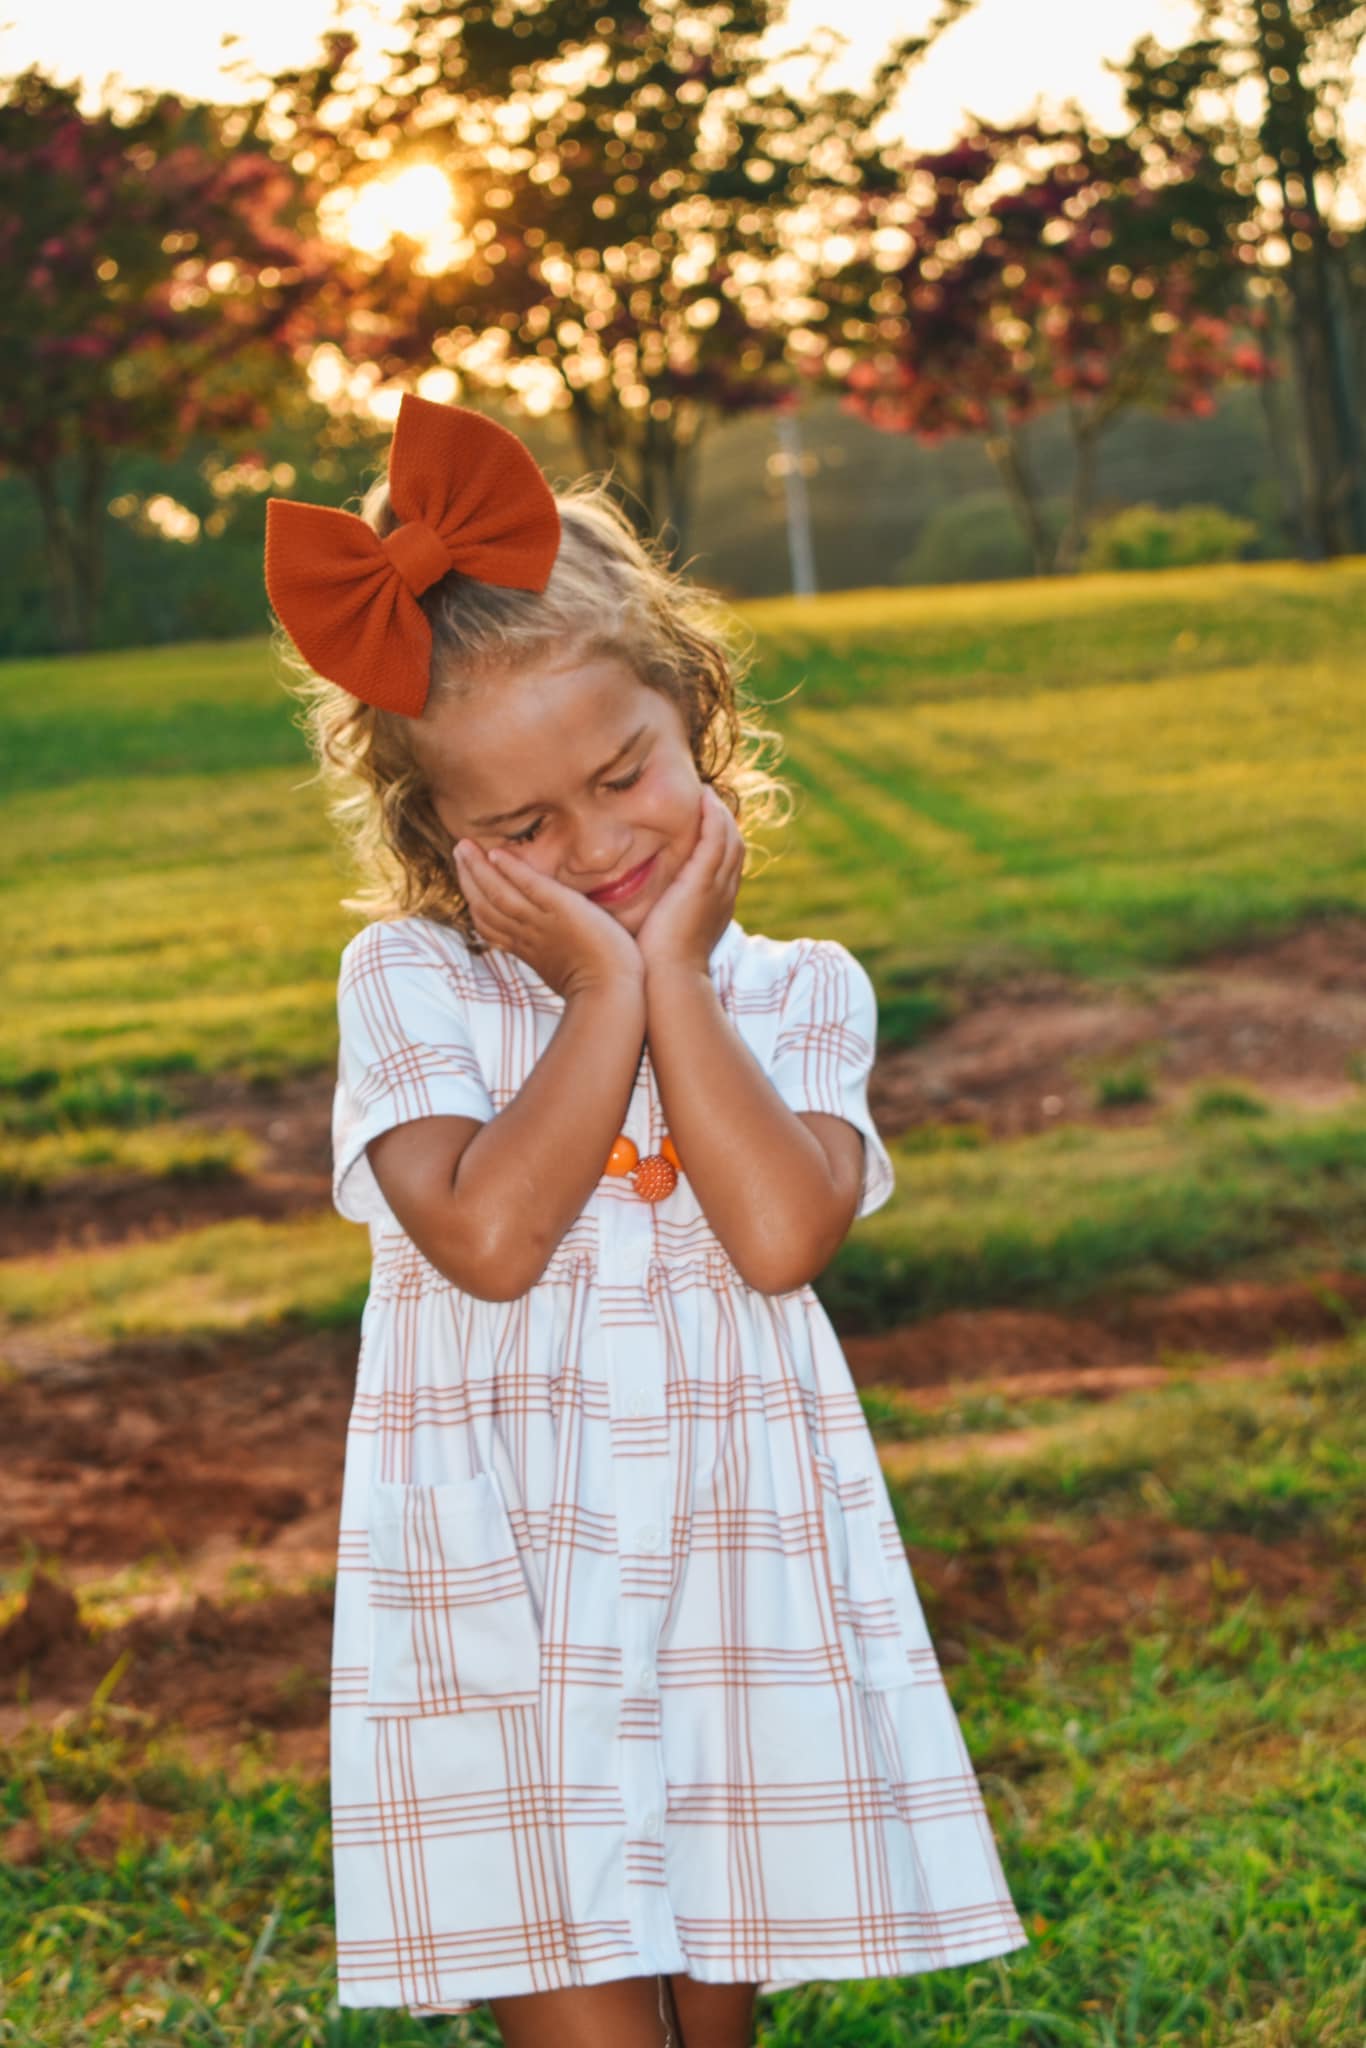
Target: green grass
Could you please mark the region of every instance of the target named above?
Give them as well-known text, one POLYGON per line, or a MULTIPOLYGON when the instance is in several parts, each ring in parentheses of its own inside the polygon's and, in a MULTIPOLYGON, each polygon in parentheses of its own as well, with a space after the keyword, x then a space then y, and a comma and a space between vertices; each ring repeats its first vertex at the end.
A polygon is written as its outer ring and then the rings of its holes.
MULTIPOLYGON (((780 859, 744 888, 737 911, 748 930, 836 935, 865 959, 878 987, 883 1045, 919 1039, 972 983, 1024 966, 1119 980, 1323 913, 1366 908, 1360 801, 1366 562, 1276 564, 938 591, 870 592, 751 606, 761 657, 754 683, 786 736, 801 812, 780 859)), ((1222 1580, 1217 1616, 1197 1627, 1160 1605, 1139 1618, 1121 1656, 1021 1629, 1009 1644, 945 1623, 967 1650, 946 1672, 1032 1945, 1007 1961, 894 1982, 816 1984, 763 2004, 760 2048, 1358 2048, 1366 1986, 1360 1949, 1363 1691, 1359 1638, 1222 1580)), ((333 1068, 336 956, 354 925, 300 737, 261 640, 0 666, 0 755, 10 779, 0 849, 9 970, 0 1018, 0 1175, 13 1198, 77 1173, 178 1175, 254 1169, 243 1134, 178 1130, 175 1114, 200 1078, 230 1071, 258 1083, 333 1068)), ((31 1864, 0 1858, 1 2048, 396 2048, 494 2041, 487 2015, 443 2024, 336 2008, 326 1791, 278 1771, 268 1735, 234 1778, 200 1770, 120 1706, 117 1665, 84 1712, 8 1745, 0 1829, 57 1801, 131 1798, 164 1817, 164 1840, 131 1837, 109 1864, 54 1845, 31 1864)), ((980 1126, 925 1127, 896 1142, 897 1197, 857 1229, 819 1285, 841 1328, 870 1328, 982 1303, 1068 1305, 1225 1274, 1272 1279, 1361 1266, 1366 1206, 1366 1103, 1310 1114, 1217 1082, 1141 1125, 1065 1127, 999 1144, 980 1126)), ((892 1498, 908 1539, 949 1554, 1007 1545, 1026 1560, 1038 1524, 1082 1538, 1100 1517, 1144 1516, 1209 1535, 1358 1549, 1366 1430, 1360 1331, 1326 1357, 1241 1386, 1186 1377, 1102 1407, 972 1394, 931 1416, 877 1388, 864 1393, 870 1424, 898 1461, 892 1498), (1041 1433, 1022 1456, 916 1470, 918 1439, 1031 1424, 1041 1433)), ((112 1341, 357 1323, 370 1267, 366 1234, 327 1211, 282 1222, 232 1221, 165 1239, 0 1265, 0 1316, 11 1331, 112 1341)), ((83 1612, 112 1625, 137 1589, 137 1569, 82 1589, 83 1612)), ((1139 1082, 1122 1068, 1093 1078, 1108 1099, 1133 1099, 1139 1082)), ((228 1597, 252 1597, 245 1564, 228 1597)))
POLYGON ((182 1183, 247 1176, 259 1169, 266 1150, 250 1132, 237 1129, 206 1129, 169 1122, 124 1129, 112 1120, 90 1130, 76 1120, 60 1130, 24 1139, 0 1138, 0 1200, 27 1199, 47 1193, 76 1176, 86 1185, 117 1181, 131 1175, 182 1183))
MULTIPOLYGON (((945 981, 1039 963, 1105 977, 1194 956, 1217 942, 1283 929, 1308 913, 1366 907, 1366 854, 1359 823, 1361 732, 1359 679, 1366 656, 1366 563, 1266 564, 941 591, 869 592, 750 606, 760 652, 752 687, 774 706, 800 808, 777 860, 743 887, 737 912, 749 930, 837 935, 865 958, 880 990, 884 1041, 914 1040, 943 1013, 945 981)), ((0 1089, 28 1086, 25 1129, 61 1126, 61 1087, 92 1074, 105 1089, 227 1069, 261 1078, 324 1069, 333 1057, 336 956, 356 921, 337 907, 350 882, 330 841, 301 736, 262 639, 0 665, 0 753, 10 776, 0 866, 8 935, 8 1000, 0 1010, 0 1089)))
POLYGON ((1366 1103, 1319 1115, 1280 1109, 1256 1120, 1167 1115, 1142 1124, 1105 1130, 1071 1124, 1012 1141, 932 1150, 891 1146, 898 1186, 890 1203, 857 1226, 818 1285, 822 1300, 844 1330, 867 1331, 955 1308, 998 1305, 1075 1306, 1109 1290, 1149 1291, 1239 1270, 1256 1260, 1262 1278, 1289 1277, 1325 1264, 1360 1271, 1366 1215, 1366 1103))
POLYGON ((975 1456, 947 1471, 915 1470, 913 1453, 896 1463, 888 1480, 905 1540, 948 1551, 981 1549, 1019 1537, 1039 1520, 1083 1531, 1094 1514, 1157 1513, 1177 1526, 1209 1532, 1238 1531, 1270 1541, 1313 1531, 1348 1548, 1361 1531, 1366 1458, 1366 1336, 1359 1331, 1310 1368, 1290 1353, 1276 1374, 1245 1382, 1178 1377, 1161 1388, 1129 1395, 1090 1413, 1075 1411, 1047 1432, 1032 1452, 998 1462, 975 1456))
POLYGON ((1319 565, 1268 563, 937 588, 850 590, 812 600, 770 599, 748 604, 744 613, 762 637, 778 695, 799 683, 804 701, 840 706, 909 695, 920 701, 1009 696, 1097 683, 1195 680, 1215 670, 1273 662, 1285 668, 1336 657, 1362 635, 1361 586, 1366 565, 1360 558, 1319 565))
POLYGON ((1151 1075, 1145 1067, 1138 1063, 1131 1063, 1097 1077, 1094 1100, 1099 1107, 1128 1106, 1153 1100, 1154 1090, 1151 1075))
MULTIPOLYGON (((945 1673, 1030 1945, 1004 1960, 900 1979, 817 1983, 761 2002, 757 2048, 1053 2048, 1359 2048, 1366 1969, 1359 1942, 1366 1716, 1360 1634, 1314 1616, 1299 1598, 1275 1604, 1213 1568, 1214 1619, 1185 1619, 1175 1606, 1150 1608, 1119 1649, 974 1635, 945 1673)), ((0 1947, 8 1957, 4 2039, 38 2048, 131 2048, 144 2042, 236 2048, 398 2048, 495 2042, 487 2012, 439 2023, 336 2007, 327 1791, 278 1772, 267 1735, 233 1775, 194 1768, 175 1737, 149 1737, 138 1716, 121 1709, 114 1669, 85 1711, 7 1745, 0 1825, 41 1819, 53 1802, 138 1801, 144 1826, 104 1861, 54 1842, 31 1863, 0 1862, 0 1947)), ((896 1493, 917 1541, 1027 1542, 1033 1520, 1083 1530, 1088 1512, 1133 1509, 1187 1528, 1349 1534, 1359 1523, 1366 1426, 1366 1343, 1359 1337, 1310 1370, 1289 1357, 1275 1379, 1235 1390, 1176 1386, 1115 1402, 1105 1424, 991 1479, 970 1464, 896 1493)))
MULTIPOLYGON (((997 1304, 1076 1305, 1110 1291, 1159 1288, 1256 1267, 1261 1278, 1362 1267, 1366 1223, 1366 1102, 1330 1115, 1280 1109, 1255 1121, 1170 1114, 1146 1124, 1100 1130, 1077 1124, 994 1145, 890 1146, 899 1184, 891 1203, 856 1228, 818 1282, 818 1293, 842 1330, 877 1330, 948 1309, 997 1304)), ((0 1328, 34 1326, 105 1338, 272 1327, 286 1321, 329 1328, 355 1319, 365 1296, 369 1238, 329 1210, 281 1221, 235 1219, 144 1242, 0 1263, 0 1328)))

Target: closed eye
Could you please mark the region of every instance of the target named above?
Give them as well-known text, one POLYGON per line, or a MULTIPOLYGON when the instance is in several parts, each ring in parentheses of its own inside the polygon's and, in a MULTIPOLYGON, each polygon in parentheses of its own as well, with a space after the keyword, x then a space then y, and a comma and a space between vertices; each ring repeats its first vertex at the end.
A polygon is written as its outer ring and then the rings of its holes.
MULTIPOLYGON (((544 822, 544 818, 538 818, 528 827, 516 834, 508 834, 502 835, 512 844, 528 843, 537 836, 544 822)), ((627 778, 604 785, 615 792, 628 789, 638 782, 645 770, 643 761, 627 778)))

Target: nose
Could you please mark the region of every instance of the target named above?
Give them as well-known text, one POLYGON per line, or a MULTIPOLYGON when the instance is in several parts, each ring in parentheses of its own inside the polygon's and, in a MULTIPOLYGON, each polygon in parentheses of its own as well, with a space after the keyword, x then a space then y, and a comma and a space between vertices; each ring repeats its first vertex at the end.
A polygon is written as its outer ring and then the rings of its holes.
POLYGON ((576 828, 571 841, 568 863, 569 872, 576 876, 585 889, 599 888, 630 866, 631 832, 602 819, 588 821, 576 828))

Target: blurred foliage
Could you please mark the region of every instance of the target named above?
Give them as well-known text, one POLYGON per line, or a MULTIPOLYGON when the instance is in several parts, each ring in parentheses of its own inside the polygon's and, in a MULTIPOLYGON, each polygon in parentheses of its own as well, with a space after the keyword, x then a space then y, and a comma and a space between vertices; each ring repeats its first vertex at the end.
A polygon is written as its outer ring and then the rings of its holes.
MULTIPOLYGON (((1029 540, 1003 492, 973 491, 930 515, 911 550, 897 565, 896 580, 912 584, 945 584, 1021 578, 1035 573, 1029 540)), ((1038 508, 1043 530, 1055 546, 1064 528, 1068 510, 1066 498, 1052 496, 1038 508)))
MULTIPOLYGON (((261 573, 265 498, 271 493, 352 506, 385 462, 389 430, 330 413, 321 403, 277 419, 233 452, 200 438, 172 463, 127 452, 111 468, 108 498, 140 505, 160 493, 201 520, 199 535, 189 543, 168 539, 133 508, 109 520, 110 573, 94 644, 107 648, 242 636, 266 631, 269 616, 261 573)), ((826 397, 812 402, 802 425, 815 468, 808 482, 819 581, 825 590, 904 582, 949 583, 1028 575, 1027 553, 980 438, 925 447, 909 437, 879 434, 826 397)), ((1275 557, 1292 551, 1257 394, 1233 388, 1208 420, 1166 421, 1136 414, 1118 422, 1103 446, 1098 482, 1106 514, 1133 498, 1169 505, 1206 496, 1259 518, 1258 554, 1275 557)), ((726 421, 707 435, 698 458, 698 547, 689 573, 738 599, 782 593, 790 587, 785 510, 779 480, 764 469, 774 444, 771 421, 755 414, 726 421)), ((8 572, 0 582, 0 657, 54 651, 57 642, 44 595, 41 535, 31 494, 18 479, 0 477, 0 543, 8 572)), ((490 400, 480 406, 518 431, 554 482, 577 474, 577 450, 562 415, 531 421, 490 400)), ((1055 520, 1071 461, 1069 434, 1061 418, 1048 417, 1030 428, 1032 462, 1055 520)))
MULTIPOLYGON (((92 645, 106 574, 111 453, 129 448, 172 461, 196 432, 225 440, 263 428, 297 376, 294 353, 317 330, 311 302, 339 286, 338 269, 303 232, 301 187, 293 169, 251 143, 248 116, 162 93, 127 94, 121 107, 82 108, 79 85, 62 85, 35 68, 0 83, 0 248, 8 273, 23 285, 0 296, 0 468, 25 481, 42 531, 44 583, 58 644, 69 649, 92 645)), ((186 521, 159 493, 145 507, 164 532, 184 532, 186 521)))
POLYGON ((1189 505, 1166 510, 1148 502, 1128 507, 1097 525, 1092 531, 1084 563, 1086 570, 1149 570, 1237 560, 1257 537, 1257 522, 1232 515, 1217 505, 1189 505))
POLYGON ((845 370, 846 406, 885 431, 931 439, 982 432, 1028 544, 1028 565, 1039 572, 1072 570, 1079 560, 1093 511, 1097 447, 1116 419, 1133 406, 1173 416, 1210 414, 1220 386, 1238 379, 1265 382, 1277 373, 1264 344, 1268 313, 1248 292, 1247 273, 1224 226, 1234 202, 1198 170, 1192 145, 1155 176, 1149 154, 1129 137, 1098 132, 1072 104, 1060 120, 1029 119, 1002 127, 971 117, 949 147, 904 161, 905 192, 869 194, 868 212, 907 249, 872 298, 891 302, 876 338, 845 370), (1062 410, 1076 446, 1066 517, 1059 534, 1045 517, 1021 430, 1054 408, 1062 410))
POLYGON ((1302 551, 1309 560, 1366 551, 1366 238, 1360 223, 1359 144, 1351 129, 1366 11, 1357 0, 1200 0, 1185 43, 1164 44, 1148 33, 1115 69, 1123 85, 1133 140, 1164 186, 1175 185, 1179 201, 1171 224, 1174 239, 1197 242, 1218 262, 1231 251, 1286 334, 1282 354, 1290 376, 1294 415, 1283 463, 1295 475, 1302 551))

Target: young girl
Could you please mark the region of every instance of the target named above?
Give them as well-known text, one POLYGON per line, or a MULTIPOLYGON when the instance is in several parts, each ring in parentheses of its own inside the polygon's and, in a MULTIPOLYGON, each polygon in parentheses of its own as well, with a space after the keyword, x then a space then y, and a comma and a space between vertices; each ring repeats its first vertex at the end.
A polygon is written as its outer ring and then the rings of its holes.
POLYGON ((475 412, 404 397, 384 480, 354 513, 271 500, 265 574, 274 608, 303 660, 309 733, 370 888, 347 905, 376 914, 341 953, 333 1198, 341 1215, 369 1225, 373 1265, 344 1470, 330 1729, 340 2003, 455 2014, 487 2001, 508 2048, 746 2048, 755 1995, 817 1979, 897 1976, 1003 1954, 1024 1943, 844 1355, 812 1286, 851 1226, 892 1194, 892 1165, 866 1107, 877 1015, 868 974, 837 941, 761 937, 733 916, 751 827, 783 790, 755 761, 769 735, 743 712, 717 604, 668 573, 597 484, 554 495, 519 439, 475 412))

